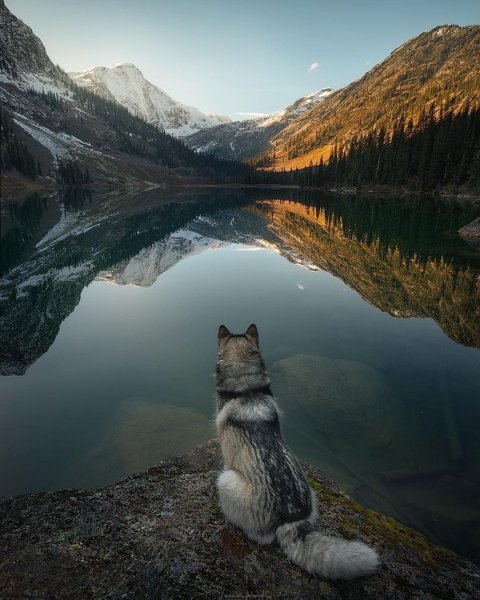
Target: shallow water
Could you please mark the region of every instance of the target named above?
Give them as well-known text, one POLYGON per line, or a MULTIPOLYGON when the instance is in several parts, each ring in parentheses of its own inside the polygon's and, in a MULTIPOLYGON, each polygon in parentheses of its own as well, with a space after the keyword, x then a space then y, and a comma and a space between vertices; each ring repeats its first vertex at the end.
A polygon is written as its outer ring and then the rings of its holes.
POLYGON ((223 191, 170 196, 165 192, 133 196, 67 196, 59 206, 55 198, 31 197, 22 204, 4 206, 2 224, 1 337, 0 372, 0 495, 10 495, 69 487, 105 485, 158 462, 162 457, 183 453, 214 435, 212 420, 217 327, 221 323, 238 332, 254 321, 260 330, 261 346, 282 411, 285 437, 297 455, 320 466, 357 499, 396 517, 475 560, 480 560, 480 254, 461 241, 455 231, 475 217, 475 211, 426 199, 365 199, 260 191, 223 191))

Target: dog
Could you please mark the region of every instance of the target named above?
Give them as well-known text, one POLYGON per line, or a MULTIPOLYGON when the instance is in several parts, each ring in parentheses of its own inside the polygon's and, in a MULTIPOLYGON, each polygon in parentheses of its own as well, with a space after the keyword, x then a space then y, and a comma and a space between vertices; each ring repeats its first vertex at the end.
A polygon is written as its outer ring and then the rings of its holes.
POLYGON ((216 367, 216 387, 217 405, 216 424, 225 467, 216 481, 220 506, 227 521, 242 529, 249 538, 261 544, 268 544, 277 541, 290 560, 308 572, 327 579, 349 579, 372 574, 377 570, 380 561, 376 551, 362 542, 345 540, 323 534, 317 524, 316 494, 309 486, 297 461, 284 443, 280 429, 279 410, 271 390, 270 382, 260 350, 257 327, 252 323, 244 334, 232 334, 223 324, 218 330, 218 359, 216 367))

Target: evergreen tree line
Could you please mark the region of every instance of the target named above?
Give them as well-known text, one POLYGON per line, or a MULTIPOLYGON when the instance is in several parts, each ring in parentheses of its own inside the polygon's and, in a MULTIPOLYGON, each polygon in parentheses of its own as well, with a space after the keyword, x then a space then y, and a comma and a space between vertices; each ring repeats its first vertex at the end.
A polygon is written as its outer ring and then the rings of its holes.
MULTIPOLYGON (((319 163, 306 168, 279 172, 257 171, 250 179, 252 183, 273 183, 296 184, 307 187, 321 187, 332 184, 405 186, 413 190, 429 192, 445 188, 461 188, 467 191, 480 192, 480 108, 468 107, 456 114, 451 110, 439 109, 433 104, 422 112, 416 124, 402 114, 396 122, 390 135, 383 127, 364 136, 355 137, 343 147, 335 145, 327 163, 321 158, 319 163)), ((269 157, 265 154, 249 164, 261 166, 269 157)))
POLYGON ((415 127, 412 119, 407 120, 402 114, 394 126, 392 135, 388 136, 383 127, 378 131, 352 140, 346 149, 335 147, 327 165, 321 163, 305 172, 303 179, 304 185, 321 185, 326 182, 336 182, 354 185, 371 184, 380 184, 402 186, 421 191, 431 191, 446 187, 463 187, 475 191, 480 190, 480 108, 466 108, 460 113, 439 111, 433 103, 427 111, 423 111, 415 127))
POLYGON ((61 97, 56 93, 49 91, 45 92, 43 88, 41 92, 36 90, 32 87, 28 87, 26 92, 31 95, 37 97, 45 104, 52 109, 58 111, 65 112, 65 104, 61 97))
POLYGON ((65 159, 59 160, 57 156, 58 163, 57 176, 57 180, 64 185, 76 187, 92 183, 89 171, 88 166, 83 170, 79 161, 75 160, 65 159))
POLYGON ((25 256, 27 256, 33 245, 34 235, 41 224, 42 216, 47 209, 47 202, 45 197, 41 197, 38 193, 34 193, 26 198, 22 203, 15 201, 7 201, 6 206, 13 226, 8 228, 2 237, 0 247, 0 277, 6 273, 25 256))
POLYGON ((0 116, 0 137, 1 147, 0 158, 1 156, 0 165, 2 171, 8 171, 14 168, 33 180, 35 180, 38 175, 42 175, 42 171, 40 163, 34 159, 24 142, 20 141, 14 130, 14 123, 6 110, 2 110, 0 116))

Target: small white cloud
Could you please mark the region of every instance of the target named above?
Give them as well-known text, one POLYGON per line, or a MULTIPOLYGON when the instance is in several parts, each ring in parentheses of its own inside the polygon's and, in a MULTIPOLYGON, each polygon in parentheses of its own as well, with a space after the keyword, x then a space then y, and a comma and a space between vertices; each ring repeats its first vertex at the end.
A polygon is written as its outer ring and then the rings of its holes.
POLYGON ((366 66, 370 66, 371 62, 368 60, 365 62, 366 66))
POLYGON ((256 118, 259 117, 265 117, 269 116, 268 113, 254 112, 235 112, 234 114, 241 116, 248 117, 256 118))
POLYGON ((317 62, 314 62, 309 66, 308 71, 310 72, 315 70, 319 68, 320 66, 321 65, 317 62))
POLYGON ((305 290, 305 286, 302 283, 298 282, 297 281, 296 286, 297 288, 302 291, 305 290))

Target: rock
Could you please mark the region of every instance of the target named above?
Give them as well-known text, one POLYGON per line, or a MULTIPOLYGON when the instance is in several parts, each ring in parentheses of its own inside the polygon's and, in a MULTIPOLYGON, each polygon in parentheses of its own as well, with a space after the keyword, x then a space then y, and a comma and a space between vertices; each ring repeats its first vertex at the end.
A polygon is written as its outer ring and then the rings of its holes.
POLYGON ((395 467, 399 468, 415 459, 420 445, 412 443, 412 456, 409 456, 409 448, 405 448, 404 437, 406 431, 417 440, 419 436, 412 425, 404 406, 395 395, 384 376, 377 370, 362 362, 312 354, 298 354, 277 362, 272 371, 273 388, 278 396, 282 409, 286 412, 285 428, 300 431, 302 435, 307 435, 332 451, 338 459, 342 459, 363 471, 372 463, 375 472, 395 467))
POLYGON ((478 217, 470 223, 461 228, 458 232, 463 239, 469 244, 473 247, 480 250, 480 217, 478 217))
POLYGON ((364 508, 347 497, 316 468, 303 463, 305 472, 318 497, 321 526, 329 533, 362 540, 373 545, 381 555, 382 565, 379 574, 351 582, 335 583, 321 580, 304 572, 290 562, 276 545, 261 546, 248 540, 241 532, 226 524, 219 509, 215 489, 215 480, 220 464, 217 442, 213 440, 182 457, 166 460, 144 473, 134 475, 117 484, 98 490, 64 490, 59 492, 28 495, 0 501, 0 542, 2 550, 0 565, 0 597, 11 600, 33 598, 37 600, 102 598, 109 599, 202 599, 259 597, 263 598, 342 599, 388 599, 479 598, 480 570, 450 551, 432 544, 423 536, 382 514, 364 508))
POLYGON ((54 487, 59 488, 75 485, 90 488, 117 482, 131 473, 144 470, 167 456, 184 454, 193 447, 207 441, 214 435, 214 426, 210 419, 191 409, 159 404, 148 398, 137 396, 121 401, 112 414, 111 420, 96 442, 65 471, 55 481, 54 487))

